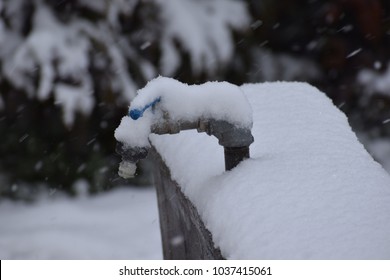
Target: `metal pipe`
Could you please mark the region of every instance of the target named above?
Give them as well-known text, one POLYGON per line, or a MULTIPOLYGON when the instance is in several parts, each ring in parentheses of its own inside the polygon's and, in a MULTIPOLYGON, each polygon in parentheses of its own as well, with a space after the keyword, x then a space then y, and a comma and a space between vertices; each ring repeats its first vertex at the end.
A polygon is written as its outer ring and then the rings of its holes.
MULTIPOLYGON (((217 138, 220 145, 224 147, 225 165, 225 170, 230 170, 237 166, 243 160, 250 157, 249 146, 254 140, 250 129, 236 126, 236 125, 223 120, 205 119, 199 119, 196 121, 187 121, 175 122, 171 121, 167 112, 163 112, 163 119, 151 126, 151 133, 162 135, 163 134, 176 134, 183 130, 195 129, 199 132, 205 132, 209 135, 213 135, 217 138)), ((149 147, 130 147, 119 144, 117 147, 117 152, 122 155, 122 160, 125 162, 130 162, 130 164, 126 163, 121 164, 120 169, 120 174, 129 177, 135 172, 134 166, 137 161, 146 157, 148 152, 149 147), (129 166, 129 171, 125 170, 127 166, 129 166)))

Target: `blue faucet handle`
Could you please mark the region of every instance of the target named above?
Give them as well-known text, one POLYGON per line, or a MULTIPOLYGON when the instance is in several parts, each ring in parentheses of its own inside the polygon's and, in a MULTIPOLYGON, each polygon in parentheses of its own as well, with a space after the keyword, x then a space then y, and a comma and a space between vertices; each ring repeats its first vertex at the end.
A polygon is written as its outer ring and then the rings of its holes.
POLYGON ((134 120, 136 120, 143 116, 143 114, 148 108, 153 106, 162 100, 160 96, 153 101, 146 105, 141 109, 133 109, 129 111, 128 115, 134 120))
POLYGON ((141 117, 143 116, 143 111, 138 109, 132 109, 134 110, 130 110, 128 115, 134 120, 136 120, 141 117))

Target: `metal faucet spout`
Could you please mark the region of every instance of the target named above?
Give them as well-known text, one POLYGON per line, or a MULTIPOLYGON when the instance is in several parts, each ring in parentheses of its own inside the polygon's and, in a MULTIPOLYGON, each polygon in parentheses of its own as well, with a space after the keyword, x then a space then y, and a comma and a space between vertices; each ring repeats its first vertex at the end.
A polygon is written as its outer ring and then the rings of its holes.
MULTIPOLYGON (((249 147, 254 141, 251 131, 250 125, 241 126, 226 120, 215 119, 211 118, 205 118, 201 116, 197 119, 185 118, 177 120, 177 118, 171 118, 169 113, 159 106, 158 114, 155 114, 157 105, 160 104, 161 97, 157 97, 146 105, 130 110, 128 116, 134 121, 142 123, 143 127, 147 129, 143 139, 144 145, 148 145, 148 135, 152 133, 160 135, 165 134, 176 134, 183 130, 195 129, 199 132, 205 132, 209 135, 213 135, 218 139, 218 143, 224 147, 225 163, 225 170, 231 170, 245 159, 250 157, 249 147), (139 120, 150 107, 154 116, 159 116, 150 118, 150 114, 146 119, 139 120)), ((135 165, 139 160, 145 158, 148 153, 149 147, 130 147, 119 142, 116 150, 122 157, 122 162, 119 169, 119 174, 124 177, 134 177, 136 168, 135 165)))
POLYGON ((122 156, 122 160, 119 167, 118 173, 122 178, 127 179, 135 177, 136 171, 136 164, 139 160, 143 159, 147 156, 149 149, 148 147, 129 147, 120 142, 117 142, 116 149, 116 153, 117 153, 122 156))

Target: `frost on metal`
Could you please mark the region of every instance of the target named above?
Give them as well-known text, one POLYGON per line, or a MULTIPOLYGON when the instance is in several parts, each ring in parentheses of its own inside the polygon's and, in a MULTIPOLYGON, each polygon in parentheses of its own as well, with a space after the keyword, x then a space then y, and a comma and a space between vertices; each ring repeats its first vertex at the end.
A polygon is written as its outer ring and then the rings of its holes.
POLYGON ((133 178, 135 176, 136 170, 136 164, 128 161, 122 161, 120 164, 119 168, 118 173, 119 176, 125 179, 133 178))

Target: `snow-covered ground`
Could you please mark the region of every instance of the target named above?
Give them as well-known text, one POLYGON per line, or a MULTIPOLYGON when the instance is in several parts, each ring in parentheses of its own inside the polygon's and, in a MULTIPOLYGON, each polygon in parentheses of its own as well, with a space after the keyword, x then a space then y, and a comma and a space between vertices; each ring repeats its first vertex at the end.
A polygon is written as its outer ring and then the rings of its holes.
POLYGON ((35 204, 16 203, 7 201, 3 201, 0 205, 0 259, 162 259, 162 254, 157 207, 157 202, 154 188, 140 188, 124 187, 101 195, 71 199, 64 197, 60 197, 53 199, 44 199, 35 204))

